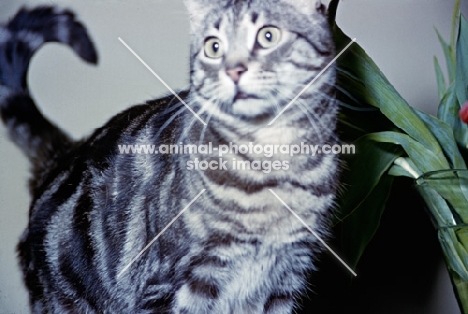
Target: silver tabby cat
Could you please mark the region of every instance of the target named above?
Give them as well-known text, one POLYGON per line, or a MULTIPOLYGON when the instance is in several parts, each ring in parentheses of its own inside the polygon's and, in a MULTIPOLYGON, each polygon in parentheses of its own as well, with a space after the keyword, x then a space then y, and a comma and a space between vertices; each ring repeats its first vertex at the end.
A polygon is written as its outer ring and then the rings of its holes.
POLYGON ((335 155, 291 155, 276 153, 270 157, 249 152, 244 154, 234 150, 223 156, 230 164, 233 160, 245 162, 279 160, 284 167, 269 171, 233 169, 187 169, 188 162, 218 160, 218 153, 204 154, 193 151, 187 154, 125 154, 119 152, 118 145, 143 144, 209 144, 213 146, 248 143, 253 145, 334 144, 337 107, 334 97, 335 68, 330 67, 286 110, 272 124, 268 125, 334 57, 334 48, 325 11, 319 0, 186 0, 191 22, 191 88, 178 94, 206 124, 202 123, 180 100, 172 95, 133 107, 117 115, 87 138, 76 142, 43 116, 30 96, 26 80, 29 62, 35 51, 48 41, 68 44, 84 61, 97 63, 97 55, 84 27, 71 12, 53 7, 22 9, 0 29, 0 111, 9 135, 31 160, 33 175, 30 183, 31 199, 29 224, 18 246, 25 282, 29 290, 32 313, 237 313, 293 313, 297 299, 307 290, 307 278, 321 249, 320 243, 272 192, 276 193, 318 236, 326 238, 338 181, 338 161, 335 155), (185 209, 170 227, 164 228, 185 209))

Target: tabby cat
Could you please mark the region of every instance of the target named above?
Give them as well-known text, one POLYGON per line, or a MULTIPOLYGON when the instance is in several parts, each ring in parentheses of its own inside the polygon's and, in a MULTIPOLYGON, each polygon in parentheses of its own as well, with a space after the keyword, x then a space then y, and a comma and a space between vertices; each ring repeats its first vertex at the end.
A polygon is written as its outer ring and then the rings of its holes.
POLYGON ((72 12, 54 7, 22 8, 0 31, 0 103, 1 117, 11 138, 31 160, 33 174, 30 183, 31 201, 28 225, 17 248, 29 294, 33 313, 292 313, 298 297, 307 290, 307 278, 323 246, 271 191, 287 204, 317 235, 326 238, 338 181, 338 161, 335 155, 289 155, 276 152, 272 158, 250 152, 231 151, 224 156, 228 161, 281 160, 283 167, 269 171, 250 169, 188 169, 189 162, 219 160, 217 152, 177 154, 121 153, 119 145, 143 144, 170 145, 209 144, 215 147, 236 143, 291 145, 295 143, 334 144, 337 106, 334 96, 335 69, 330 66, 273 124, 267 125, 333 58, 335 53, 324 6, 317 0, 185 0, 191 21, 190 90, 135 106, 119 114, 84 140, 75 141, 41 114, 30 95, 26 78, 31 57, 46 42, 66 43, 86 62, 97 63, 97 54, 84 26, 77 20, 72 12))

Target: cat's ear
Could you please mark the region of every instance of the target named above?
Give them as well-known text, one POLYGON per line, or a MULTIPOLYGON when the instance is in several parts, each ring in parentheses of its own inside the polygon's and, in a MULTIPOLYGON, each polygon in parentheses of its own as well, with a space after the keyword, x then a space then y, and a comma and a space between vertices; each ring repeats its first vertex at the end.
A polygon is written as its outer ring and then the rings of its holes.
POLYGON ((190 19, 190 23, 192 31, 193 30, 195 30, 199 28, 203 22, 203 21, 210 10, 210 8, 207 4, 202 1, 198 0, 183 0, 184 5, 187 9, 190 19))
POLYGON ((323 6, 321 2, 321 0, 287 0, 287 2, 297 8, 297 10, 306 14, 312 14, 318 11, 320 12, 323 10, 323 6))

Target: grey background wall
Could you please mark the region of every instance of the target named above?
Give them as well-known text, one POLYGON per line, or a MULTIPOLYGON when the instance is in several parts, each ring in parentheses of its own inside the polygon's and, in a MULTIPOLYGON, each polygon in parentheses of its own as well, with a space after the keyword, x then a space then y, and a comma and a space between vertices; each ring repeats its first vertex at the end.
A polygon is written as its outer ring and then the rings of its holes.
MULTIPOLYGON (((50 44, 42 49, 33 59, 29 76, 31 91, 44 113, 76 138, 84 136, 101 125, 113 115, 133 104, 168 93, 166 89, 127 50, 116 38, 121 37, 174 89, 184 88, 188 83, 188 23, 185 9, 181 1, 167 0, 102 0, 96 1, 82 0, 78 3, 70 0, 42 1, 1 0, 0 5, 0 21, 6 21, 21 5, 44 4, 55 4, 73 9, 87 26, 99 52, 99 65, 95 67, 84 64, 68 48, 55 44, 50 44)), ((432 59, 436 54, 442 62, 443 56, 433 28, 437 27, 445 38, 449 36, 453 1, 442 0, 343 0, 338 12, 338 21, 343 30, 358 41, 381 68, 396 88, 412 106, 434 113, 438 103, 432 59)), ((15 251, 18 238, 27 224, 29 197, 27 192, 28 162, 6 137, 4 128, 0 126, 0 313, 28 313, 27 294, 22 284, 15 251)), ((427 300, 427 308, 432 307, 433 313, 458 314, 443 268, 441 272, 433 275, 439 283, 427 300)), ((462 0, 462 11, 468 15, 468 1, 462 0)))

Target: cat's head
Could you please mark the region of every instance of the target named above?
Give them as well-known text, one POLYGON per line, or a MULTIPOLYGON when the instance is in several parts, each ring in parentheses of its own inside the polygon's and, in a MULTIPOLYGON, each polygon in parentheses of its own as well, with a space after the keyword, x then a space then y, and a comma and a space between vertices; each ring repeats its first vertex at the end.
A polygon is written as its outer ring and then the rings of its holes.
MULTIPOLYGON (((259 119, 275 115, 309 83, 334 57, 334 49, 324 8, 318 0, 223 0, 219 1, 205 0, 183 0, 190 14, 191 30, 191 95, 200 104, 202 113, 216 109, 219 115, 233 115, 246 119, 259 119)), ((323 84, 333 85, 334 72, 331 68, 318 81, 315 87, 311 86, 304 95, 311 95, 323 88, 323 84)))

